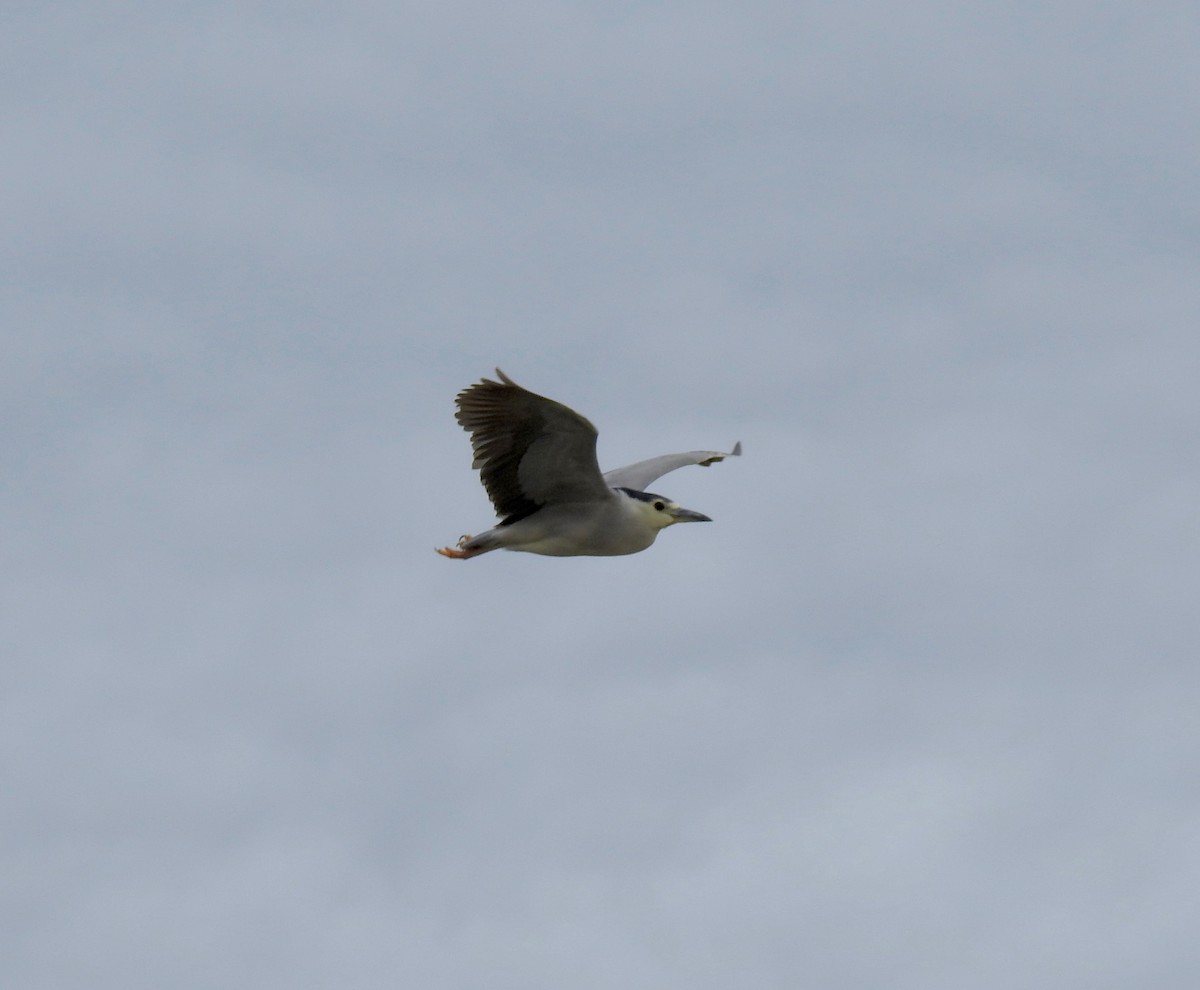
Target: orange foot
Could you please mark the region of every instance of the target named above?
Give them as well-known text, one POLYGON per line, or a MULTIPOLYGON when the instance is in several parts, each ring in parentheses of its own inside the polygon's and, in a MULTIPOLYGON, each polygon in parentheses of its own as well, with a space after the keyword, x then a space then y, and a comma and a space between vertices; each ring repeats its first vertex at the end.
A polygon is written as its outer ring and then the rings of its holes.
POLYGON ((467 534, 460 537, 457 545, 459 549, 454 549, 447 547, 439 548, 435 548, 436 552, 448 558, 461 559, 466 559, 475 555, 475 553, 462 549, 465 543, 471 539, 471 535, 467 534))

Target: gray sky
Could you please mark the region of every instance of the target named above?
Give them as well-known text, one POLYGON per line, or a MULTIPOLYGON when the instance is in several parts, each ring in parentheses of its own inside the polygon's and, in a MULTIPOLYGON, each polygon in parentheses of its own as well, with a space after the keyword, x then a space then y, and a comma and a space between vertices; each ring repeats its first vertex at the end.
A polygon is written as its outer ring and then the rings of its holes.
POLYGON ((16 4, 0 14, 3 380, 2 598, 0 984, 23 990, 373 987, 721 990, 736 986, 953 990, 1190 988, 1200 979, 1200 750, 1197 598, 1200 258, 1200 14, 1189 4, 528 4, 16 4), (716 523, 669 530, 643 555, 560 560, 501 552, 458 563, 431 551, 493 521, 451 410, 454 393, 498 365, 524 385, 573 405, 598 424, 605 468, 666 451, 745 442, 745 458, 668 476, 657 487, 716 523))

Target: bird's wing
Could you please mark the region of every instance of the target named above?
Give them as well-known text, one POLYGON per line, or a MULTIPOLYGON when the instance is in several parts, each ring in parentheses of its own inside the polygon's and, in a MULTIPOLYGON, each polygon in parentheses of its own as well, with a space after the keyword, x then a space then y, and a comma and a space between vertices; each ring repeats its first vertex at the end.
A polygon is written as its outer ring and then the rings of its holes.
POLYGON ((470 433, 475 467, 502 522, 515 522, 549 503, 595 501, 610 498, 610 489, 601 476, 595 453, 597 431, 589 421, 563 404, 521 388, 497 368, 499 383, 486 378, 458 393, 456 420, 470 433))
POLYGON ((681 467, 692 465, 708 466, 722 460, 728 456, 740 456, 742 451, 740 440, 729 453, 701 450, 663 455, 610 471, 603 475, 604 482, 611 487, 623 487, 641 491, 658 478, 681 467))

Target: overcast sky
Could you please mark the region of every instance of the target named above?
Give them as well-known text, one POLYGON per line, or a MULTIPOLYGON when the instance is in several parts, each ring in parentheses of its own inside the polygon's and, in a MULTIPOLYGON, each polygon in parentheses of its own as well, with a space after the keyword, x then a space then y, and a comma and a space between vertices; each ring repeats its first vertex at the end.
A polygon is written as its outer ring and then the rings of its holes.
POLYGON ((0 985, 17 990, 346 988, 664 990, 794 987, 905 990, 1190 990, 1200 984, 1200 580, 1200 127, 1200 14, 1193 3, 709 3, 167 3, 9 3, 0 15, 1 399, 0 985), (716 522, 672 529, 635 557, 557 559, 505 552, 454 562, 432 551, 494 521, 453 414, 453 395, 495 367, 594 420, 605 469, 663 452, 744 442, 745 457, 664 477, 655 488, 716 522))

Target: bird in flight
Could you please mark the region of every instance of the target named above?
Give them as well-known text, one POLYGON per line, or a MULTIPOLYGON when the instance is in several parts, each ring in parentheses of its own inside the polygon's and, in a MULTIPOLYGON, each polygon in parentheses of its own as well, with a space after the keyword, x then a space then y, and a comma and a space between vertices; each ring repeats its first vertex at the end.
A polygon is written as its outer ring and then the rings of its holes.
POLYGON ((645 491, 646 486, 667 473, 691 464, 706 466, 741 453, 740 441, 729 453, 703 450, 658 456, 601 474, 596 455, 597 430, 587 419, 561 403, 526 390, 497 369, 498 382, 485 378, 458 393, 456 419, 470 435, 474 456, 473 467, 479 469, 482 482, 501 522, 477 536, 462 536, 456 546, 436 549, 443 556, 464 560, 500 548, 556 556, 611 556, 635 553, 650 547, 661 530, 675 523, 712 521, 701 513, 683 508, 667 497, 645 491))

